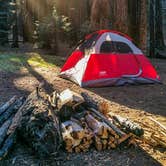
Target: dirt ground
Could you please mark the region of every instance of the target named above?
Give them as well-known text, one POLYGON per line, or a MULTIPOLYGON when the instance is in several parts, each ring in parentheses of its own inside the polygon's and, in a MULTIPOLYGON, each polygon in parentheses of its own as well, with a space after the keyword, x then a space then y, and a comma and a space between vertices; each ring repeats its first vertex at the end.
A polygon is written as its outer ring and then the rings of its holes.
MULTIPOLYGON (((51 91, 55 88, 62 88, 67 87, 77 91, 86 91, 92 95, 102 100, 107 100, 110 104, 110 111, 132 119, 140 124, 145 130, 145 136, 149 137, 149 134, 153 132, 157 132, 161 129, 153 122, 148 117, 152 117, 161 123, 166 126, 166 60, 162 59, 153 59, 152 61, 158 72, 161 78, 162 84, 147 85, 133 86, 111 87, 99 88, 83 89, 72 83, 62 79, 57 76, 59 70, 62 63, 56 64, 56 68, 51 67, 49 68, 35 67, 31 66, 29 67, 25 66, 15 73, 11 72, 0 71, 0 105, 14 95, 22 96, 23 95, 27 96, 39 83, 44 82, 45 88, 51 91)), ((0 161, 0 166, 18 165, 25 166, 32 166, 63 165, 68 166, 87 165, 91 166, 100 165, 117 166, 126 165, 138 166, 142 165, 151 166, 166 165, 166 149, 157 146, 155 147, 139 140, 138 145, 139 146, 126 149, 106 150, 98 153, 95 149, 91 149, 88 153, 74 154, 68 154, 65 152, 60 152, 57 157, 48 159, 39 159, 31 149, 20 143, 16 144, 10 154, 2 161, 0 161)), ((64 63, 64 58, 60 61, 64 63)))

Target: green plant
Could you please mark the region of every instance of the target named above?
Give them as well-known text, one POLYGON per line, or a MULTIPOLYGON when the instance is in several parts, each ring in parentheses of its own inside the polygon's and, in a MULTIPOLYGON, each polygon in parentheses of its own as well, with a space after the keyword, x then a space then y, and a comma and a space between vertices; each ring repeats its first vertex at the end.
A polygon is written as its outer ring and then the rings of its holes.
POLYGON ((34 39, 38 46, 38 47, 43 48, 52 48, 56 49, 58 45, 57 39, 58 40, 63 40, 61 41, 67 40, 67 39, 69 35, 68 34, 71 30, 71 24, 68 18, 69 17, 63 16, 65 15, 60 15, 58 14, 56 9, 55 6, 54 6, 50 15, 46 17, 41 21, 40 22, 38 21, 35 22, 35 26, 36 28, 34 32, 34 39))

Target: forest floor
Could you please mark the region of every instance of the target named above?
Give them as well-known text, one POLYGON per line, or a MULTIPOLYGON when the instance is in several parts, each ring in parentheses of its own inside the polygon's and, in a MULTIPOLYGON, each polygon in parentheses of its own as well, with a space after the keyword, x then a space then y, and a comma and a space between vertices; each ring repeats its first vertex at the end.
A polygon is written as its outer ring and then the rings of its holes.
MULTIPOLYGON (((156 131, 160 129, 148 118, 152 117, 161 123, 166 126, 166 60, 162 59, 150 59, 156 68, 162 80, 162 84, 131 86, 113 87, 99 88, 83 89, 68 81, 60 79, 57 75, 66 58, 58 56, 31 52, 23 53, 18 53, 14 52, 0 52, 0 105, 14 95, 22 96, 23 95, 27 96, 40 82, 44 82, 46 86, 53 89, 57 87, 64 87, 79 91, 86 91, 97 97, 107 100, 110 104, 111 111, 113 112, 132 119, 138 122, 145 130, 156 131)), ((55 158, 40 159, 35 155, 33 151, 21 143, 17 143, 13 148, 9 155, 2 161, 0 161, 0 166, 7 166, 11 165, 20 166, 32 166, 63 165, 68 166, 87 165, 106 166, 128 165, 137 166, 144 165, 149 166, 156 165, 166 165, 166 149, 159 147, 155 147, 143 142, 138 142, 138 146, 133 148, 125 149, 107 150, 99 152, 92 148, 89 152, 78 154, 69 154, 63 151, 59 153, 59 156, 55 158)))

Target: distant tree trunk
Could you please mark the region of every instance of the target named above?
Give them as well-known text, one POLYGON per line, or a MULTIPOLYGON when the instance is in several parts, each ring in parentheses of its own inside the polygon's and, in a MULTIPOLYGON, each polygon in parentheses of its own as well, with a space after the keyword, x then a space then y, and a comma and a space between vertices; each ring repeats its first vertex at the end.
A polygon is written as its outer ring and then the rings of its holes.
POLYGON ((155 0, 155 9, 156 13, 155 20, 155 47, 158 49, 163 49, 164 47, 164 43, 163 30, 163 26, 162 13, 161 8, 162 10, 162 5, 161 0, 155 0))
POLYGON ((150 50, 149 55, 151 57, 155 57, 155 25, 154 27, 155 23, 155 18, 154 20, 155 14, 155 5, 154 7, 155 3, 154 5, 155 0, 150 0, 150 16, 149 20, 150 18, 149 22, 150 34, 150 48, 149 52, 150 50))
POLYGON ((128 0, 117 0, 113 2, 115 3, 114 6, 114 18, 115 16, 114 25, 115 29, 116 29, 124 33, 127 33, 128 35, 129 29, 129 21, 128 17, 129 19, 128 14, 128 0))
POLYGON ((17 48, 19 47, 18 40, 18 21, 17 8, 17 2, 18 1, 14 0, 15 6, 15 11, 14 18, 15 22, 14 23, 12 31, 13 29, 13 40, 12 47, 17 48))
POLYGON ((129 19, 128 17, 129 21, 129 33, 134 40, 136 44, 139 44, 139 35, 138 30, 139 26, 140 14, 140 0, 128 0, 128 9, 129 7, 128 11, 129 17, 128 15, 129 19))
POLYGON ((145 0, 140 0, 140 13, 139 28, 139 45, 141 49, 145 52, 146 52, 147 48, 147 20, 148 22, 147 17, 147 6, 148 8, 147 1, 145 0))
POLYGON ((33 7, 32 3, 31 5, 32 1, 31 3, 32 0, 25 0, 24 2, 23 0, 22 6, 23 4, 22 8, 23 24, 23 38, 24 42, 32 41, 32 38, 35 27, 34 22, 33 7))
POLYGON ((109 28, 109 23, 110 19, 109 21, 110 13, 110 4, 109 0, 93 0, 92 3, 91 11, 91 15, 90 20, 91 18, 91 24, 92 30, 105 29, 109 28))

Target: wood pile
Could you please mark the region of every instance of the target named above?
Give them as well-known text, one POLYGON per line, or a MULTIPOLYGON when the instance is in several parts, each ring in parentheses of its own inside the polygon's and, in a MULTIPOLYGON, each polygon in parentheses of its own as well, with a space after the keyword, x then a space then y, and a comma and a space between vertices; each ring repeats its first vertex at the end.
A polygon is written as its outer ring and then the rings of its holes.
POLYGON ((141 136, 143 135, 143 129, 137 124, 127 119, 114 115, 110 115, 108 112, 108 108, 107 103, 100 104, 92 99, 91 97, 84 93, 78 94, 67 89, 60 93, 54 92, 49 96, 42 88, 37 87, 26 99, 14 97, 0 107, 0 159, 5 156, 14 143, 17 134, 20 138, 16 141, 20 141, 33 149, 40 157, 53 155, 57 153, 60 148, 65 148, 67 152, 76 152, 76 153, 88 151, 91 147, 95 147, 99 151, 107 149, 114 149, 120 146, 127 146, 134 143, 134 135, 141 136))
MULTIPOLYGON (((122 124, 118 124, 114 122, 114 118, 108 118, 99 112, 99 108, 97 103, 91 98, 85 94, 80 95, 70 91, 70 95, 66 96, 64 92, 59 95, 60 101, 58 102, 63 103, 60 107, 59 112, 60 121, 62 121, 61 125, 62 131, 62 137, 64 142, 65 148, 68 152, 83 152, 88 151, 91 146, 93 146, 99 151, 107 149, 113 149, 121 145, 129 145, 134 142, 133 134, 135 130, 142 131, 142 128, 137 124, 130 121, 129 127, 132 123, 133 129, 129 131, 130 127, 121 129, 122 124), (77 103, 74 99, 77 95, 77 103)), ((141 131, 139 136, 144 135, 141 131)), ((106 108, 106 104, 102 104, 106 108)), ((69 90, 65 91, 69 93, 69 90)))

